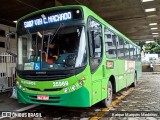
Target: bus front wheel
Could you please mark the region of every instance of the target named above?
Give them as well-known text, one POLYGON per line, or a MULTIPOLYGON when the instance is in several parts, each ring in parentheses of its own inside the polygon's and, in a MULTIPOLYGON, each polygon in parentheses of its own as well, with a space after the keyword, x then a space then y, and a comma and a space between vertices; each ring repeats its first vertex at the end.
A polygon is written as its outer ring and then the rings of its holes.
POLYGON ((107 89, 108 95, 108 97, 104 99, 104 103, 105 107, 109 107, 112 101, 113 93, 112 83, 109 81, 108 86, 108 91, 107 89))

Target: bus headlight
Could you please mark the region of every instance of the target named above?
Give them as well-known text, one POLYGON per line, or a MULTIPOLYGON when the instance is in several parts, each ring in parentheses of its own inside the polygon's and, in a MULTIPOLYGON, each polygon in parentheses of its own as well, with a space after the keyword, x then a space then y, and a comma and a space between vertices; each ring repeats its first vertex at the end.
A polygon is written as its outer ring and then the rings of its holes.
POLYGON ((83 81, 87 79, 84 77, 82 77, 81 80, 83 80, 83 81))
POLYGON ((22 87, 22 85, 19 85, 20 90, 22 87))
POLYGON ((77 89, 76 85, 73 85, 72 88, 72 90, 76 90, 77 89))
POLYGON ((22 88, 23 91, 27 90, 25 89, 27 88, 22 88))
POLYGON ((79 80, 79 82, 78 82, 80 86, 83 86, 84 82, 83 80, 79 80))
POLYGON ((16 81, 16 83, 19 87, 19 81, 16 81))
POLYGON ((65 93, 68 93, 69 91, 68 87, 67 89, 66 87, 64 90, 65 93))
POLYGON ((84 81, 87 79, 84 77, 82 77, 80 81, 79 79, 79 82, 78 82, 80 86, 83 86, 84 85, 84 81))

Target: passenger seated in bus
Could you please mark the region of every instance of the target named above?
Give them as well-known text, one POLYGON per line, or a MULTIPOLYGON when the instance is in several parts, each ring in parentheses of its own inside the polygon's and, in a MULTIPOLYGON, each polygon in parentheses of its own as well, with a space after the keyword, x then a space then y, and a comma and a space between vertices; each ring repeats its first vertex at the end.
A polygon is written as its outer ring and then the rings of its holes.
POLYGON ((49 44, 48 47, 47 49, 46 47, 45 52, 47 53, 48 52, 47 57, 46 63, 47 62, 51 64, 55 62, 54 61, 58 58, 58 50, 55 43, 51 43, 53 44, 49 44), (48 49, 48 51, 46 50, 48 49))

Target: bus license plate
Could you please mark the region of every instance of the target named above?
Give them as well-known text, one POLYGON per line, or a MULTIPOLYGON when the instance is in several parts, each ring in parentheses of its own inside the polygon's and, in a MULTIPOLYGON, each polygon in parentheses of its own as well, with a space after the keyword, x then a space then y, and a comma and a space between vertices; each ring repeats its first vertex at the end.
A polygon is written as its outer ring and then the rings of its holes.
POLYGON ((43 95, 38 95, 37 98, 37 100, 49 100, 49 96, 43 95))

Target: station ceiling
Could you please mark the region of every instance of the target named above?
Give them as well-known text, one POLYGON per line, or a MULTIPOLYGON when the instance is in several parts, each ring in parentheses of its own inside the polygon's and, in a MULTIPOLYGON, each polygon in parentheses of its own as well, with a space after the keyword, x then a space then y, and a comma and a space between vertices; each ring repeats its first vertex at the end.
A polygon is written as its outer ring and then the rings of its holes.
POLYGON ((66 5, 79 4, 84 5, 88 7, 113 26, 117 29, 122 33, 134 41, 148 41, 156 39, 159 39, 160 29, 160 0, 156 0, 147 2, 142 2, 142 0, 1 0, 0 3, 0 21, 5 22, 12 24, 12 21, 14 21, 23 16, 34 11, 45 8, 61 5, 66 5), (156 10, 157 11, 149 12, 144 12, 146 11, 144 10, 149 8, 155 8, 156 10), (157 25, 148 25, 151 23, 157 23, 157 25), (154 35, 152 34, 155 33, 154 35))

